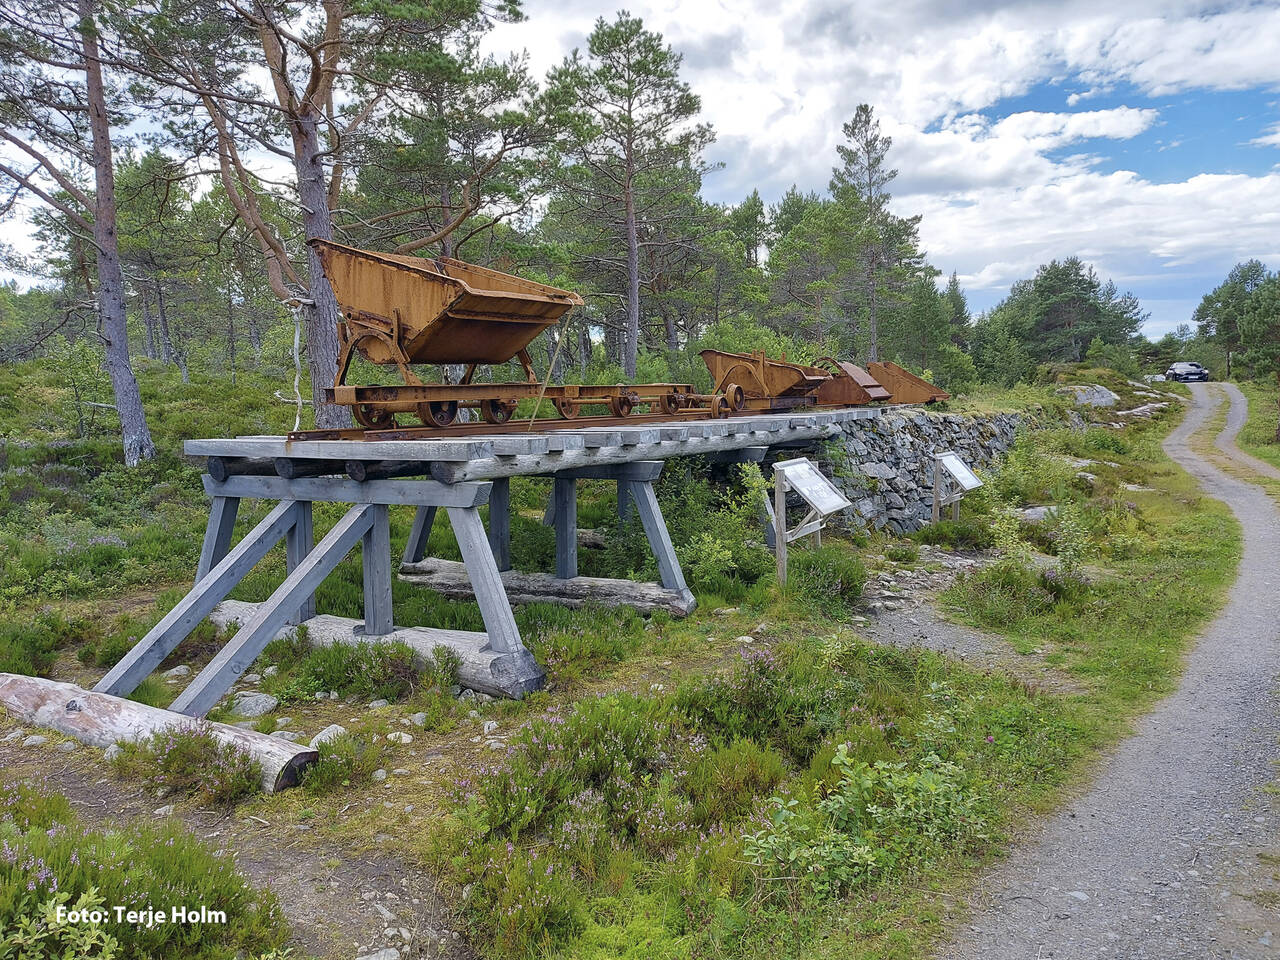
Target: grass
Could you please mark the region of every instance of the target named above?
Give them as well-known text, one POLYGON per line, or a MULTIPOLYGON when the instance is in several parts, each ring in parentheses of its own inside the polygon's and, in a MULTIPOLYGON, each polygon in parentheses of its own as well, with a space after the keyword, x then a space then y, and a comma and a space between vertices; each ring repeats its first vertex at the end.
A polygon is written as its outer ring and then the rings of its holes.
POLYGON ((1246 382, 1238 384, 1248 401, 1248 419, 1237 438, 1237 447, 1257 458, 1280 468, 1280 443, 1276 442, 1277 430, 1277 418, 1280 413, 1277 404, 1277 386, 1274 380, 1246 382))

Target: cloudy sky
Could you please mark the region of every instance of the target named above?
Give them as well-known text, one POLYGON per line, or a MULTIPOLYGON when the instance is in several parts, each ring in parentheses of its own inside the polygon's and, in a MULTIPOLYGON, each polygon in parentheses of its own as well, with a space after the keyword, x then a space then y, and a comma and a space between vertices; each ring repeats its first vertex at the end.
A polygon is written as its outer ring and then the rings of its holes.
MULTIPOLYGON (((894 204, 900 214, 923 213, 922 238, 933 263, 946 273, 957 270, 975 308, 987 308, 1043 261, 1078 254, 1141 298, 1151 317, 1144 332, 1156 337, 1188 320, 1197 302, 1238 260, 1254 256, 1280 268, 1280 2, 1199 3, 1080 0, 1009 2, 914 0, 637 0, 627 7, 684 54, 685 72, 719 138, 709 157, 725 166, 704 185, 708 199, 733 204, 757 187, 770 203, 794 183, 805 189, 825 190, 841 126, 860 101, 872 104, 894 143, 890 162, 899 169, 894 204)), ((585 41, 597 16, 613 17, 614 7, 580 0, 525 0, 526 22, 500 27, 488 41, 493 50, 526 49, 538 74, 585 41)))

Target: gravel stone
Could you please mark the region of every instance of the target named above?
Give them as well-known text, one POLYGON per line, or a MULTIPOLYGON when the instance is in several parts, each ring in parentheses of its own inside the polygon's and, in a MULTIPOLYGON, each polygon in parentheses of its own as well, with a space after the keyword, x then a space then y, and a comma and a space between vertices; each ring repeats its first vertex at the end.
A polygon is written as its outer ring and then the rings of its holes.
POLYGON ((236 695, 231 706, 232 715, 243 717, 259 717, 276 709, 279 705, 279 700, 270 694, 242 692, 236 695))
POLYGON ((309 741, 309 745, 312 749, 316 749, 321 744, 330 742, 338 737, 347 733, 346 728, 339 724, 331 724, 319 732, 309 741))

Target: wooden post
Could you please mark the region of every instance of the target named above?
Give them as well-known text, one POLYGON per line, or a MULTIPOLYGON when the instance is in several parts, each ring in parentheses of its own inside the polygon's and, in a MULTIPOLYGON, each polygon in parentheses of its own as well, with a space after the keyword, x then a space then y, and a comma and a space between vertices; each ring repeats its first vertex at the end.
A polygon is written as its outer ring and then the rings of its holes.
POLYGON ((627 483, 630 496, 634 503, 658 565, 662 584, 666 588, 677 591, 692 604, 693 596, 686 583, 660 509, 652 481, 632 481, 627 483))
POLYGON ((554 522, 556 537, 556 576, 560 579, 570 579, 577 576, 577 538, 576 479, 556 477, 553 481, 554 522))
POLYGON ((402 561, 407 564, 420 562, 426 555, 429 537, 437 511, 437 507, 433 505, 425 506, 420 504, 416 510, 414 521, 405 548, 402 561))
POLYGON ((485 625, 490 648, 501 653, 523 652, 524 648, 478 509, 449 507, 448 513, 485 625))
POLYGON ((500 478, 493 481, 489 499, 489 540, 499 572, 511 569, 510 516, 510 478, 500 478))
MULTIPOLYGON (((295 522, 286 535, 286 571, 291 572, 306 556, 314 546, 313 517, 312 503, 308 501, 297 501, 295 522)), ((292 622, 301 623, 315 616, 316 612, 314 593, 305 598, 292 622)))
POLYGON ((254 615, 214 657, 172 703, 170 710, 192 716, 204 716, 248 668, 278 631, 287 624, 291 611, 296 610, 304 597, 314 592, 317 587, 363 537, 371 525, 377 508, 387 509, 385 504, 357 504, 350 509, 288 576, 267 601, 258 607, 254 615))
POLYGON ((369 636, 382 636, 394 630, 390 561, 391 553, 388 508, 386 504, 369 504, 370 523, 362 538, 362 570, 364 597, 364 635, 369 636))
POLYGON ((198 582, 225 557, 228 551, 238 513, 239 497, 214 497, 211 506, 210 516, 207 526, 195 578, 198 582))
POLYGON ((775 463, 774 468, 774 529, 777 578, 780 589, 785 591, 787 580, 787 555, 788 545, 786 529, 786 480, 784 471, 775 463))
POLYGON ((941 515, 943 478, 944 474, 941 461, 935 457, 934 464, 933 500, 932 509, 932 523, 936 525, 940 521, 941 515))
POLYGON ((93 691, 126 697, 148 676, 279 541, 294 524, 297 516, 295 501, 286 500, 280 503, 238 544, 95 685, 93 691))

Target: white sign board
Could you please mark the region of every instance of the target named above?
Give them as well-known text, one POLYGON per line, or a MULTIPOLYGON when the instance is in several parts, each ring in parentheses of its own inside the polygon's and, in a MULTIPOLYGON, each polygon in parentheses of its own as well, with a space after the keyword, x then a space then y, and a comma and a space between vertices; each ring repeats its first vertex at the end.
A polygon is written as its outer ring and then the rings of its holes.
POLYGON ((938 459, 946 470, 966 493, 982 486, 982 482, 956 453, 948 451, 938 455, 938 459))
POLYGON ((812 507, 824 516, 849 508, 851 503, 830 480, 821 473, 813 463, 806 458, 799 458, 775 464, 775 469, 779 470, 786 478, 788 488, 796 492, 812 507))

